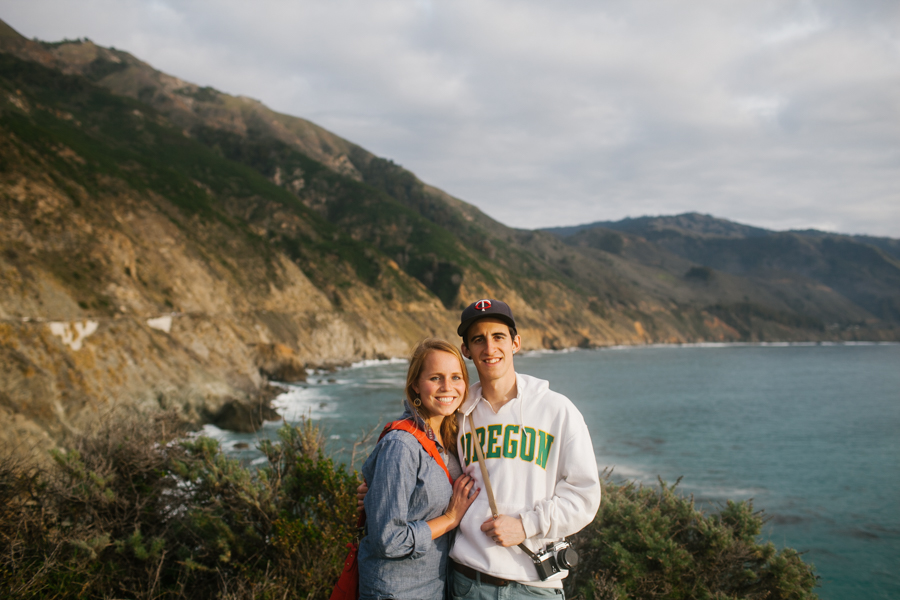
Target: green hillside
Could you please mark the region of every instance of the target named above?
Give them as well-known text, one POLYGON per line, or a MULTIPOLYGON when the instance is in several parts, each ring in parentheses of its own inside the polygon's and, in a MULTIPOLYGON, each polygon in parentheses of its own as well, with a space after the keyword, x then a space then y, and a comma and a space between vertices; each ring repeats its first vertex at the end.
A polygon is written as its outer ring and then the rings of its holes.
POLYGON ((102 407, 121 403, 145 413, 172 408, 193 424, 213 421, 236 405, 255 407, 268 395, 268 380, 363 359, 404 356, 413 342, 429 334, 454 339, 459 309, 478 297, 503 297, 515 308, 525 349, 622 344, 750 341, 891 340, 899 339, 897 241, 806 232, 775 233, 697 215, 640 219, 547 232, 507 228, 472 206, 419 180, 413 173, 301 118, 275 113, 257 101, 189 83, 160 72, 124 51, 102 48, 86 40, 44 43, 27 40, 0 22, 0 417, 14 425, 0 432, 0 444, 44 446, 91 421, 102 407))
MULTIPOLYGON (((598 239, 596 233, 577 236, 564 245, 547 233, 515 230, 497 223, 475 208, 419 181, 412 173, 300 118, 275 113, 256 101, 189 84, 159 72, 125 52, 101 48, 87 41, 43 45, 48 56, 115 93, 148 102, 199 141, 227 158, 247 165, 300 199, 329 222, 374 247, 429 289, 447 309, 458 309, 475 296, 497 294, 520 298, 545 319, 551 306, 551 322, 562 330, 543 337, 550 346, 592 342, 596 335, 571 335, 572 326, 588 316, 587 331, 631 331, 636 320, 651 339, 671 341, 722 336, 758 340, 787 335, 782 326, 804 329, 817 336, 828 327, 833 332, 894 327, 891 293, 897 286, 884 266, 853 275, 774 268, 783 276, 759 276, 759 270, 734 269, 724 263, 735 253, 743 263, 761 260, 774 264, 797 251, 788 240, 774 241, 768 231, 721 220, 698 221, 692 214, 669 218, 664 228, 652 217, 622 221, 613 229, 636 236, 626 252, 615 232, 598 239), (731 275, 698 289, 696 278, 685 277, 692 267, 705 267, 731 275), (728 315, 730 324, 744 323, 734 331, 712 333, 698 323, 709 322, 703 315, 728 315), (694 240, 703 240, 718 261, 707 261, 694 240), (743 245, 730 252, 716 245, 724 239, 743 245), (568 310, 559 316, 560 297, 568 310), (310 158, 327 168, 313 168, 310 158), (747 322, 748 313, 754 313, 754 324, 747 322), (642 247, 641 239, 656 247, 642 247)), ((840 249, 821 259, 827 263, 840 249)), ((566 234, 566 228, 549 233, 566 234)))
MULTIPOLYGON (((173 222, 202 239, 197 249, 231 273, 244 286, 257 287, 280 283, 278 273, 272 268, 275 251, 289 254, 320 288, 348 286, 359 280, 389 295, 399 285, 405 294, 419 295, 423 292, 399 275, 368 244, 330 222, 253 169, 223 158, 220 153, 189 137, 146 105, 93 86, 82 77, 67 75, 5 55, 0 55, 0 88, 23 109, 3 110, 0 123, 5 133, 6 170, 21 170, 38 178, 47 177, 70 198, 73 208, 88 211, 100 196, 124 190, 163 200, 173 222), (277 233, 265 227, 274 217, 280 222, 277 233)), ((91 282, 91 264, 76 264, 83 253, 66 248, 60 255, 39 256, 70 285, 83 288, 86 294, 101 288, 102 278, 91 282)), ((379 193, 351 180, 347 181, 308 158, 303 164, 318 185, 340 191, 339 197, 379 193)), ((115 307, 101 297, 85 298, 79 301, 95 311, 115 311, 115 307)), ((38 236, 52 235, 52 224, 33 221, 32 232, 38 236)), ((17 254, 14 242, 6 254, 17 254)), ((93 213, 90 218, 104 218, 93 213)))
POLYGON ((885 238, 841 235, 815 231, 777 232, 754 228, 707 216, 692 213, 670 217, 648 217, 551 230, 571 245, 578 247, 595 247, 604 240, 628 238, 631 242, 627 255, 637 261, 648 262, 648 256, 633 249, 642 244, 653 247, 654 252, 671 254, 717 272, 739 277, 778 294, 788 309, 799 315, 832 324, 835 328, 869 326, 895 327, 900 324, 900 261, 896 253, 897 241, 885 238), (808 292, 793 296, 787 288, 791 286, 806 286, 808 292), (834 302, 836 294, 843 302, 834 302))

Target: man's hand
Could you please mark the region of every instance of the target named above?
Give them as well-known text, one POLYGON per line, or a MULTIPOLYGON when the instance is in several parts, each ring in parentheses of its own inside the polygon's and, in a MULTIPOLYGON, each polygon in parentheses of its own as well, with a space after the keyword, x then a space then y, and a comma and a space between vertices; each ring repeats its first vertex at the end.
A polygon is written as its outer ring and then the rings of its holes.
POLYGON ((368 490, 368 486, 364 480, 357 488, 357 507, 356 511, 358 514, 363 512, 364 508, 364 498, 368 490))
POLYGON ((482 524, 481 530, 496 543, 501 546, 506 547, 516 546, 521 543, 526 539, 524 528, 520 518, 506 515, 499 515, 496 519, 490 518, 482 524))

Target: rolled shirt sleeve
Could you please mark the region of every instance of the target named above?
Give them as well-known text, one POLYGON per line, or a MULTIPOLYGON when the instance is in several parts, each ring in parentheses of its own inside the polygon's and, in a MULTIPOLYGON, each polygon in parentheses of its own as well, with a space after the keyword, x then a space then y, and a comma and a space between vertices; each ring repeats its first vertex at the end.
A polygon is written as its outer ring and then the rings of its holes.
POLYGON ((399 440, 387 437, 377 446, 377 455, 371 457, 363 471, 369 488, 364 500, 367 522, 367 534, 370 538, 373 553, 381 557, 391 559, 408 557, 420 558, 433 547, 431 530, 425 520, 410 521, 408 516, 410 511, 409 502, 418 480, 418 468, 421 454, 399 440))

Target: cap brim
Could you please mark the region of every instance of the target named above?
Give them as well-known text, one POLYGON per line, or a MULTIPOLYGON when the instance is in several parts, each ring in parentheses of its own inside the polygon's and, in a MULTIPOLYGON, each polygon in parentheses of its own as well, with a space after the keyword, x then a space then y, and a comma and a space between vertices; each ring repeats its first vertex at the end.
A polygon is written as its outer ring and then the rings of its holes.
POLYGON ((475 322, 482 319, 490 318, 494 318, 504 322, 511 327, 516 328, 515 322, 507 316, 502 314, 482 314, 484 315, 479 315, 466 320, 461 323, 457 330, 457 334, 462 337, 463 337, 468 328, 475 322))

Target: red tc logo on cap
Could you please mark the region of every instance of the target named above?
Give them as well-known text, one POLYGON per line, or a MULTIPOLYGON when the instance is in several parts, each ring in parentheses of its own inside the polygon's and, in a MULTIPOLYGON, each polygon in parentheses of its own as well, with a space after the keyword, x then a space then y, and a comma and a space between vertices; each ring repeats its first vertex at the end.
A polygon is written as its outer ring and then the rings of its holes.
POLYGON ((489 300, 479 300, 475 305, 476 310, 479 310, 484 311, 490 308, 491 308, 491 301, 489 300))

